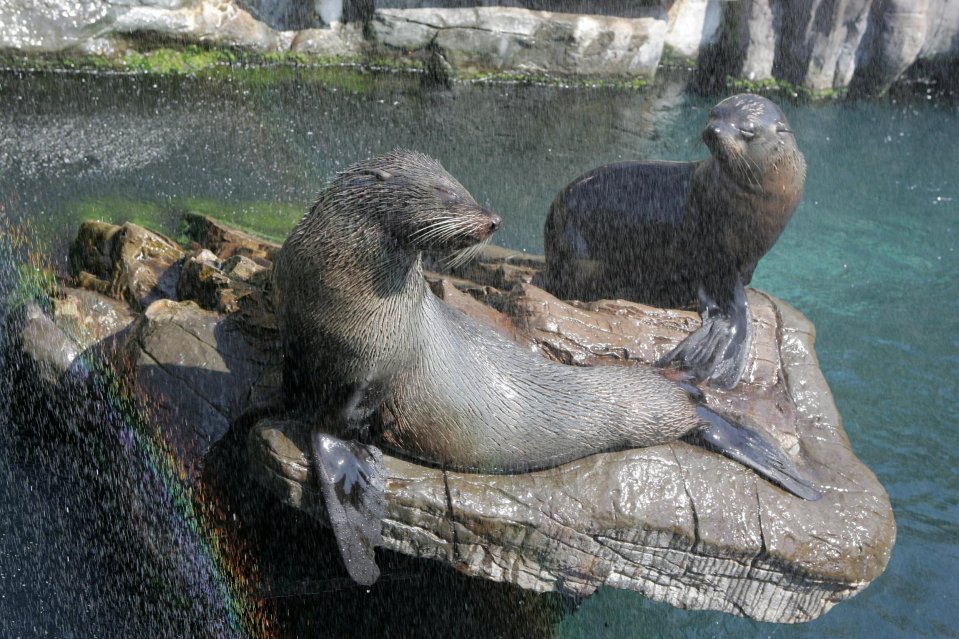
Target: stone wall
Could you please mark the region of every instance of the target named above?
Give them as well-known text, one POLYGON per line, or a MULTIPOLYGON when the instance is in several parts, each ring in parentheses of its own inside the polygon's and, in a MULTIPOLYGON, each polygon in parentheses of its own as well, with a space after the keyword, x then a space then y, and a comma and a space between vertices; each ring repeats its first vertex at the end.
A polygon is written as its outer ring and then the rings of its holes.
POLYGON ((495 7, 490 0, 318 0, 314 3, 285 0, 11 0, 0 4, 0 51, 20 53, 80 52, 115 56, 138 46, 146 34, 179 41, 273 53, 293 51, 361 60, 372 54, 423 59, 423 50, 440 56, 453 71, 503 71, 566 76, 602 76, 626 79, 651 77, 664 60, 688 59, 697 62, 700 79, 720 85, 728 76, 759 82, 776 78, 820 93, 849 87, 864 93, 880 93, 920 62, 959 62, 959 2, 944 0, 669 0, 583 2, 579 0, 502 0, 495 7))

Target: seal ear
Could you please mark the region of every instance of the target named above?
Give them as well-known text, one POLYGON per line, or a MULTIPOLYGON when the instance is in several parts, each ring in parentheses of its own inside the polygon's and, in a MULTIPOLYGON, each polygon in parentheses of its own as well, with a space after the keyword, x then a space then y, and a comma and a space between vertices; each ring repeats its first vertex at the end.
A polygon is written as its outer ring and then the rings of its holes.
POLYGON ((387 171, 380 169, 374 169, 372 172, 378 181, 387 181, 393 178, 393 174, 387 171))

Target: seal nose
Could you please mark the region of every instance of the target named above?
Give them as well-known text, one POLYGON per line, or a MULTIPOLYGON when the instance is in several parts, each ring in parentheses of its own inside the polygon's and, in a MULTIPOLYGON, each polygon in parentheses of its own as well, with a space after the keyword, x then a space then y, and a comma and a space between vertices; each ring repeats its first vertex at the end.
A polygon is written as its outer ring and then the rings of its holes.
POLYGON ((721 130, 719 126, 715 124, 708 124, 702 132, 703 141, 708 145, 715 143, 721 134, 721 130))
POLYGON ((501 223, 501 218, 498 214, 490 212, 489 215, 490 219, 488 228, 490 234, 494 233, 500 227, 501 223))

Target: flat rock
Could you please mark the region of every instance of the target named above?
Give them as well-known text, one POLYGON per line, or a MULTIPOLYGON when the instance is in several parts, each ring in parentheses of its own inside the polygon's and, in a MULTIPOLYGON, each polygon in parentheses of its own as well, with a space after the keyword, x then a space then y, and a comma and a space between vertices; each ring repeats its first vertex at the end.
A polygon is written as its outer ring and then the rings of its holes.
POLYGON ((185 234, 200 247, 208 249, 217 255, 220 259, 225 260, 236 255, 243 255, 261 264, 270 264, 280 247, 279 243, 266 240, 227 226, 220 223, 207 216, 193 213, 185 213, 181 219, 181 225, 185 234))
POLYGON ((189 471, 196 471, 210 447, 225 435, 232 423, 252 400, 257 386, 268 372, 269 357, 258 350, 257 345, 231 317, 203 309, 191 301, 159 300, 150 305, 131 328, 125 346, 127 361, 133 369, 136 391, 163 429, 189 471))
MULTIPOLYGON (((710 404, 766 432, 792 454, 826 493, 820 502, 808 502, 791 497, 733 461, 684 443, 596 455, 553 469, 529 474, 493 476, 446 472, 388 457, 388 517, 383 530, 386 547, 401 552, 446 561, 465 573, 537 590, 584 596, 603 585, 633 590, 680 607, 716 609, 765 621, 794 622, 811 620, 862 589, 884 569, 896 534, 888 497, 876 478, 853 454, 813 350, 814 333, 811 324, 789 305, 753 291, 750 298, 780 345, 769 362, 755 370, 782 371, 773 383, 742 385, 736 392, 707 391, 710 404)), ((305 427, 297 422, 261 421, 249 434, 255 472, 290 505, 312 511, 317 499, 306 461, 305 427)), ((647 316, 639 327, 610 315, 606 331, 618 339, 642 342, 656 333, 656 315, 647 316)), ((666 322, 667 343, 682 336, 670 312, 659 312, 666 322)), ((663 347, 647 344, 638 359, 654 356, 663 347)), ((577 343, 576 335, 562 334, 567 343, 577 343)), ((691 320, 681 330, 692 330, 697 323, 691 320)))

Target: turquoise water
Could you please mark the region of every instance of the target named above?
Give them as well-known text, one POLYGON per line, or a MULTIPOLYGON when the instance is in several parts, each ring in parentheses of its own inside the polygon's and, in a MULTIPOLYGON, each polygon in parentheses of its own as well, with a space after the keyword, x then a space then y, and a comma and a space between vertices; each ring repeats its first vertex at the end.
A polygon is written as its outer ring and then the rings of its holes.
MULTIPOLYGON (((59 264, 82 216, 93 214, 117 220, 136 215, 175 235, 176 212, 198 200, 229 202, 227 217, 268 232, 290 226, 334 171, 358 159, 402 145, 435 155, 483 203, 502 214, 504 223, 497 242, 536 253, 542 250, 542 225, 551 199, 572 177, 593 166, 620 159, 696 159, 706 154, 696 141, 711 99, 690 98, 673 85, 639 92, 503 86, 460 86, 449 92, 425 93, 413 79, 392 75, 375 77, 358 93, 354 83, 333 87, 307 77, 265 85, 239 81, 214 85, 191 79, 159 80, 144 77, 26 76, 0 74, 0 205, 11 220, 27 220, 59 264), (278 214, 268 218, 257 203, 278 202, 278 214)), ((529 595, 498 593, 481 619, 490 627, 521 627, 527 636, 606 637, 664 636, 957 637, 959 580, 959 454, 952 442, 959 416, 959 111, 949 102, 892 101, 812 106, 784 105, 809 166, 805 198, 782 238, 759 265, 753 284, 799 307, 817 325, 817 351, 855 451, 891 494, 899 535, 887 571, 859 595, 811 623, 792 627, 758 623, 717 613, 680 611, 627 592, 603 589, 576 608, 529 616, 521 625, 504 618, 521 614, 529 595)), ((408 634, 444 636, 464 622, 456 598, 444 576, 437 585, 416 581, 428 593, 401 617, 416 620, 408 634)), ((348 600, 385 619, 399 606, 399 585, 348 600)), ((7 527, 1 550, 35 537, 29 526, 44 526, 40 515, 7 527)), ((343 602, 315 594, 303 607, 319 618, 343 602)), ((51 568, 47 589, 39 585, 39 600, 58 601, 60 570, 51 568)), ((27 502, 9 480, 0 503, 15 510, 27 502)), ((22 616, 30 600, 0 601, 0 612, 22 616)), ((69 487, 58 486, 49 499, 69 499, 69 487)), ((284 628, 321 626, 290 621, 284 628)))

